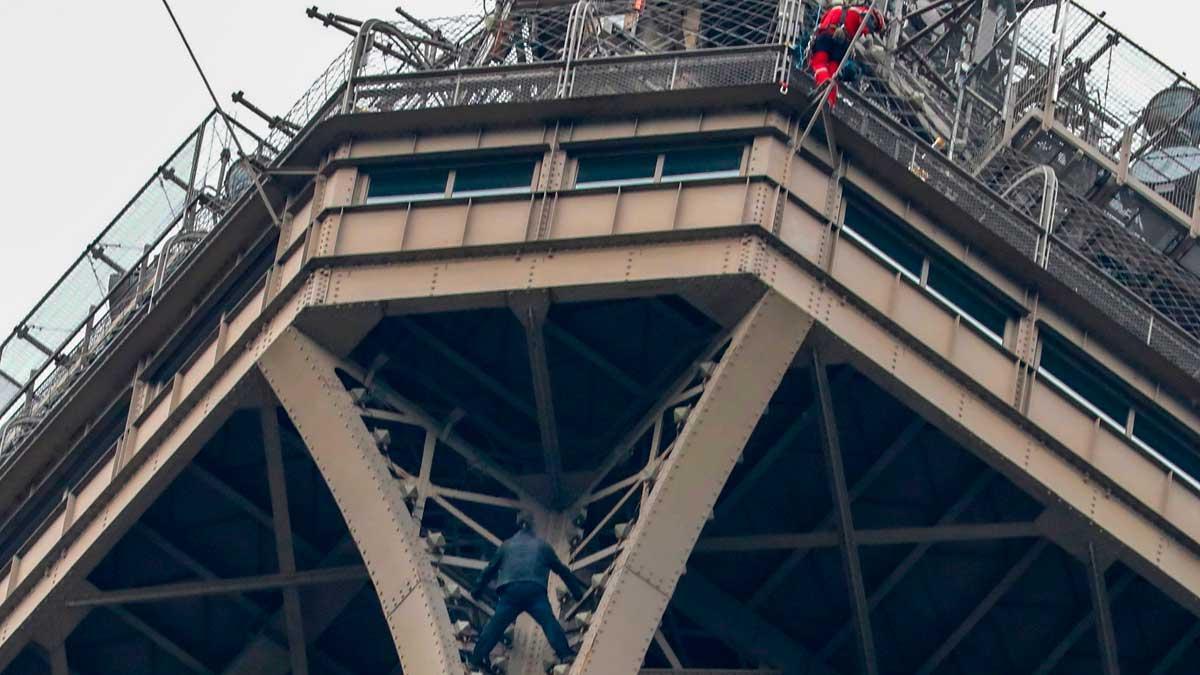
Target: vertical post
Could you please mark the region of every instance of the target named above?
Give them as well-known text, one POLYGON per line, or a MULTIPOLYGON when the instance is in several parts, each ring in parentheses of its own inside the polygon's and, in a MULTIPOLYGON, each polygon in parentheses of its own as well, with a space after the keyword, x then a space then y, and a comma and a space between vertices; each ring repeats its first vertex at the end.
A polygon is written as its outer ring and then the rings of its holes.
POLYGON ((1066 43, 1067 16, 1070 6, 1068 0, 1058 0, 1054 21, 1054 33, 1056 41, 1050 61, 1050 71, 1048 75, 1046 99, 1043 114, 1043 128, 1049 128, 1056 117, 1056 108, 1058 100, 1063 60, 1066 43))
POLYGON ((1095 620, 1095 625, 1100 651, 1103 675, 1120 675, 1116 644, 1109 602, 1109 596, 1103 570, 1098 566, 1094 544, 1088 543, 1087 567, 1089 586, 1095 620))
POLYGON ((207 124, 200 126, 195 133, 196 139, 188 182, 188 188, 184 203, 185 212, 183 221, 182 232, 191 232, 195 226, 196 194, 196 184, 200 158, 204 139, 204 130, 207 124))
POLYGON ((1197 181, 1192 205, 1191 214, 1190 236, 1195 237, 1200 236, 1200 181, 1197 181))
MULTIPOLYGON (((294 574, 297 570, 294 548, 279 427, 274 401, 268 397, 259 411, 263 446, 266 464, 279 571, 283 574, 294 574)), ((298 590, 294 585, 283 589, 284 611, 292 675, 308 675, 307 649, 298 590)))
POLYGON ((1020 37, 1025 14, 1023 11, 1016 18, 1017 25, 1012 29, 1011 44, 1006 76, 1002 113, 1004 117, 1004 137, 1009 138, 1015 124, 1015 102, 1013 94, 1015 67, 1020 37))
MULTIPOLYGON (((813 319, 773 291, 769 291, 736 327, 729 345, 675 441, 674 449, 659 469, 652 488, 617 557, 579 651, 573 671, 574 675, 602 675, 637 672, 683 573, 690 554, 739 456, 812 326, 813 319)), ((820 668, 810 672, 829 672, 820 668)))
POLYGON ((1129 168, 1132 157, 1132 144, 1134 131, 1134 127, 1131 125, 1125 128, 1122 134, 1122 138, 1119 151, 1119 161, 1116 179, 1117 185, 1124 185, 1127 180, 1129 168))
POLYGON ((844 574, 851 595, 855 632, 859 645, 858 655, 861 673, 865 675, 877 675, 878 671, 873 636, 870 624, 869 608, 862 576, 845 473, 832 397, 824 362, 815 348, 811 358, 812 377, 820 413, 820 424, 822 443, 830 489, 834 497, 844 574))
POLYGON ((61 641, 48 650, 49 662, 51 675, 70 675, 69 665, 65 647, 65 643, 61 641))

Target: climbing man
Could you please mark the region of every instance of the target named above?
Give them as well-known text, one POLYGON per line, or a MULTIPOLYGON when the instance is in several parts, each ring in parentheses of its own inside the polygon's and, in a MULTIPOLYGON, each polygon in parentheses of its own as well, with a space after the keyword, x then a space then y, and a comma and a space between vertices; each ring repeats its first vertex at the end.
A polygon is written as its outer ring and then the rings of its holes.
MULTIPOLYGON (((855 37, 881 33, 884 29, 884 19, 881 13, 860 0, 848 7, 844 6, 842 0, 830 0, 829 6, 819 20, 813 39, 809 62, 815 82, 818 88, 826 84, 837 74, 840 64, 846 57, 855 37)), ((835 80, 831 86, 827 96, 831 108, 837 103, 837 85, 835 80)))
POLYGON ((569 662, 574 656, 563 629, 554 614, 549 601, 547 588, 549 571, 560 577, 576 600, 582 597, 586 587, 559 558, 552 548, 534 533, 532 514, 522 511, 517 518, 518 532, 502 544, 477 581, 472 595, 478 597, 494 577, 497 581, 498 601, 493 615, 481 632, 472 656, 473 664, 482 668, 490 668, 490 653, 508 627, 523 613, 528 613, 540 626, 561 662, 569 662))

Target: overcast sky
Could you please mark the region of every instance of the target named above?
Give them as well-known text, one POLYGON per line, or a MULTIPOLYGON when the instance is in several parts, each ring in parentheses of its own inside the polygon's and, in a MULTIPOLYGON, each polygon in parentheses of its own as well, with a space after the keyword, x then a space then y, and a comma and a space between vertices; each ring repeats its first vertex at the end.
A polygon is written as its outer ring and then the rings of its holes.
MULTIPOLYGON (((0 290, 0 332, 5 336, 212 106, 159 0, 71 1, 57 0, 0 0, 0 74, 5 104, 0 105, 0 146, 7 154, 0 163, 0 290)), ((173 7, 224 105, 232 91, 242 89, 261 108, 282 115, 348 42, 348 36, 322 26, 304 14, 314 0, 172 0, 173 7)), ((1191 0, 1086 0, 1084 4, 1095 11, 1107 10, 1109 20, 1172 66, 1196 75, 1200 70, 1191 0)), ((319 9, 359 18, 394 17, 394 3, 383 0, 326 0, 319 9)), ((481 0, 408 0, 403 6, 423 18, 462 13, 478 8, 481 0)))

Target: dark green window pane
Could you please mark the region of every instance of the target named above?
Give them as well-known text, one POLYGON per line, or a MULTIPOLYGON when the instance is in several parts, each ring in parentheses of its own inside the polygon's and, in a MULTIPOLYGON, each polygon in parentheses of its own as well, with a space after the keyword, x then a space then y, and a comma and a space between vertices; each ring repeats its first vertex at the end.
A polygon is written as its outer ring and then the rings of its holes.
POLYGON ((454 193, 493 190, 530 189, 535 163, 532 159, 523 161, 507 162, 466 166, 457 170, 454 185, 454 193))
POLYGON ((400 169, 388 169, 371 172, 367 199, 391 197, 442 195, 445 191, 449 172, 444 168, 413 167, 400 169))
POLYGON ((1040 367, 1045 370, 1105 414, 1123 426, 1126 422, 1130 405, 1127 397, 1122 391, 1122 387, 1111 374, 1088 362, 1071 347, 1055 336, 1044 333, 1040 367))
POLYGON ((934 261, 931 265, 928 278, 928 286, 955 305, 964 313, 1001 338, 1004 336, 1007 320, 1016 315, 1008 306, 985 287, 982 282, 944 262, 934 261))
POLYGON ((743 147, 739 145, 733 146, 722 146, 671 151, 666 153, 664 164, 663 177, 722 172, 736 172, 740 169, 743 147))
POLYGON ((658 157, 657 153, 631 153, 618 155, 614 154, 580 157, 576 184, 621 181, 649 180, 654 177, 658 157))
POLYGON ((893 260, 905 270, 915 276, 920 277, 924 254, 919 247, 898 230, 898 224, 891 220, 882 218, 876 213, 851 202, 847 206, 845 224, 855 232, 893 260))
POLYGON ((1183 426, 1160 411, 1148 409, 1138 409, 1135 419, 1133 435, 1171 462, 1194 478, 1200 478, 1200 454, 1193 436, 1183 426))

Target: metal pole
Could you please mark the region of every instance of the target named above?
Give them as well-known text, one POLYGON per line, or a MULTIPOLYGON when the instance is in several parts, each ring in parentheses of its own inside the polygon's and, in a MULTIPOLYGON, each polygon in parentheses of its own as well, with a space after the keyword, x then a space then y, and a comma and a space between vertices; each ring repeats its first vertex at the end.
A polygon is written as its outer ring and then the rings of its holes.
POLYGON ((196 194, 196 183, 200 158, 205 136, 204 131, 206 127, 201 127, 197 133, 185 203, 185 213, 182 231, 186 233, 192 230, 195 222, 196 194))
POLYGON ((1007 139, 1010 134, 1015 123, 1015 109, 1013 97, 1015 70, 1022 25, 1025 18, 1025 11, 1018 16, 1013 28, 1012 41, 1004 91, 1004 98, 1001 112, 1004 118, 1004 135, 1007 139))
POLYGON ((1054 29, 1057 40, 1050 62, 1050 69, 1048 76, 1047 97, 1045 103, 1043 125, 1047 126, 1055 118, 1058 99, 1060 79, 1066 40, 1066 16, 1068 8, 1068 0, 1058 0, 1054 22, 1054 29))
POLYGON ((1087 568, 1097 635, 1101 654, 1101 662, 1104 675, 1119 675, 1120 671, 1117 656, 1117 649, 1110 608, 1108 589, 1103 570, 1098 566, 1094 544, 1088 543, 1088 553, 1087 568))
POLYGON ((878 669, 869 615, 869 608, 862 575, 838 431, 829 384, 824 362, 818 351, 814 350, 810 362, 815 393, 819 402, 822 444, 830 488, 833 495, 838 516, 838 534, 842 551, 843 570, 851 596, 851 601, 859 647, 860 671, 865 675, 877 675, 878 669))

